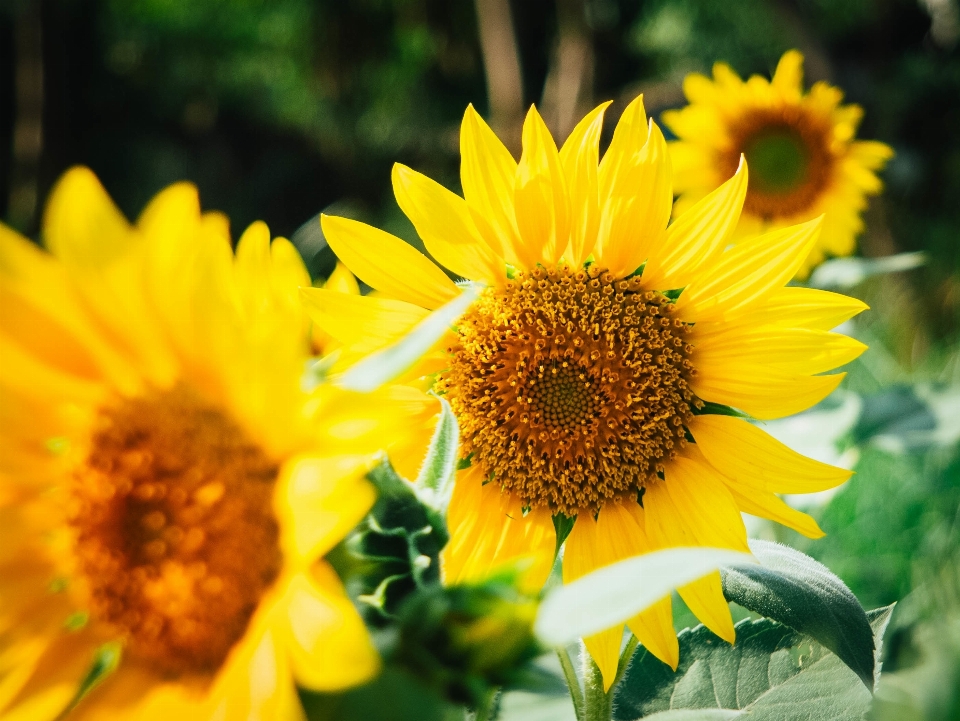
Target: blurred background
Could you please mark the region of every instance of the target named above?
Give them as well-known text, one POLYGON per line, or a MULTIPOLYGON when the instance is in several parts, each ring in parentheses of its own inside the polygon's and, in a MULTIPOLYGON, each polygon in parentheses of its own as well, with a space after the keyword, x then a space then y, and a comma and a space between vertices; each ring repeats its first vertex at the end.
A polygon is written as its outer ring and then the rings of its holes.
POLYGON ((318 279, 334 267, 314 217, 323 209, 358 217, 417 242, 390 194, 390 165, 399 160, 458 190, 458 125, 466 105, 472 102, 516 152, 524 109, 536 102, 559 142, 594 104, 612 98, 610 121, 641 91, 651 116, 683 104, 681 81, 689 71, 708 72, 714 60, 726 60, 742 75, 772 72, 781 53, 794 46, 805 53, 808 83, 825 78, 866 109, 860 137, 889 143, 897 153, 885 171, 886 193, 871 201, 859 247, 863 261, 835 266, 812 281, 864 298, 873 308, 847 330, 871 346, 839 392, 812 411, 769 428, 802 451, 857 469, 857 476, 833 496, 802 500, 830 535, 814 542, 761 526, 754 532, 786 541, 819 558, 845 579, 867 608, 900 601, 884 669, 892 672, 876 718, 960 719, 960 377, 960 6, 953 0, 292 0, 0 0, 0 219, 36 238, 43 201, 56 178, 73 163, 91 166, 127 215, 133 217, 156 191, 176 180, 196 182, 205 207, 229 213, 235 237, 252 219, 264 219, 275 233, 293 238, 318 279), (926 262, 904 273, 871 259, 919 250, 926 262), (911 675, 938 680, 921 694, 911 675))

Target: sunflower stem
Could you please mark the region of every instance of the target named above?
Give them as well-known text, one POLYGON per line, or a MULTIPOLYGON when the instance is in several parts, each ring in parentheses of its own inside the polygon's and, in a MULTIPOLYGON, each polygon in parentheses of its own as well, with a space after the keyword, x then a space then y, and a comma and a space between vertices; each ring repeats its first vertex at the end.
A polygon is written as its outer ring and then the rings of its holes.
POLYGON ((579 679, 566 647, 557 649, 557 653, 565 679, 569 689, 577 721, 584 721, 583 712, 584 699, 579 679))
POLYGON ((619 660, 617 673, 613 684, 610 693, 616 688, 623 676, 639 643, 638 637, 630 633, 630 637, 622 652, 619 660))
POLYGON ((609 695, 604 689, 604 684, 601 671, 585 647, 581 647, 581 655, 584 683, 584 712, 582 721, 611 721, 612 715, 612 686, 609 695))

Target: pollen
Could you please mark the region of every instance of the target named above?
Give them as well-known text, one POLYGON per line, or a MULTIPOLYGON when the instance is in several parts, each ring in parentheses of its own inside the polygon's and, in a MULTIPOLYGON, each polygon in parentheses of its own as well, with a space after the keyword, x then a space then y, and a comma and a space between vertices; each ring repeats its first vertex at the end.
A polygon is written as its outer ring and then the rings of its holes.
POLYGON ((215 673, 233 646, 242 637, 261 598, 278 575, 281 565, 278 525, 272 510, 272 495, 279 468, 225 412, 182 385, 133 399, 122 400, 101 410, 85 461, 77 468, 72 486, 70 518, 81 585, 87 590, 91 615, 115 628, 126 640, 127 652, 161 673, 173 676, 215 673))
POLYGON ((769 220, 792 216, 809 210, 827 187, 833 174, 835 162, 831 149, 832 127, 824 120, 796 105, 752 110, 730 127, 731 140, 728 148, 722 155, 720 164, 725 178, 732 176, 739 165, 741 152, 745 157, 750 171, 748 190, 744 205, 745 211, 769 220))
POLYGON ((458 342, 450 348, 452 366, 442 374, 437 387, 446 395, 460 422, 464 453, 483 470, 488 480, 519 496, 524 506, 572 515, 584 510, 595 511, 610 501, 636 496, 645 485, 657 482, 665 460, 674 457, 687 441, 684 427, 698 401, 688 386, 695 370, 689 359, 693 347, 685 339, 691 328, 675 316, 674 304, 662 293, 642 289, 639 278, 618 279, 596 267, 578 270, 563 266, 518 273, 502 290, 488 289, 458 324, 458 342))

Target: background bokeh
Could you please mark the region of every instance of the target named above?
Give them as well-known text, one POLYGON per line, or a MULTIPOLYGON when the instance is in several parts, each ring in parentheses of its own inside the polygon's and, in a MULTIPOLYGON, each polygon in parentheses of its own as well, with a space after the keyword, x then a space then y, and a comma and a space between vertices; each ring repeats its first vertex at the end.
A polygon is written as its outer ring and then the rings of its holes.
POLYGON ((842 390, 814 411, 770 429, 804 450, 855 467, 858 475, 837 493, 811 502, 828 538, 812 543, 787 532, 776 536, 823 560, 846 580, 867 607, 901 601, 885 668, 944 679, 921 701, 917 691, 890 691, 889 717, 881 705, 877 718, 960 718, 960 572, 960 204, 960 8, 955 0, 355 0, 0 0, 0 218, 36 238, 43 201, 56 178, 72 164, 90 165, 130 217, 162 186, 183 179, 197 183, 205 206, 228 212, 236 236, 252 219, 265 219, 275 233, 293 237, 317 278, 333 268, 314 217, 331 206, 417 241, 390 195, 390 165, 399 160, 458 190, 458 125, 466 104, 472 102, 516 151, 525 106, 535 102, 560 140, 585 110, 612 98, 611 119, 640 91, 652 116, 682 104, 681 81, 687 71, 708 71, 714 60, 725 60, 742 74, 771 72, 782 52, 794 46, 806 53, 807 80, 829 79, 866 110, 860 136, 890 143, 897 153, 884 173, 886 193, 870 205, 859 251, 867 258, 923 250, 927 263, 908 272, 871 274, 878 266, 864 263, 829 283, 867 301, 873 309, 847 329, 872 346, 852 367, 842 390))

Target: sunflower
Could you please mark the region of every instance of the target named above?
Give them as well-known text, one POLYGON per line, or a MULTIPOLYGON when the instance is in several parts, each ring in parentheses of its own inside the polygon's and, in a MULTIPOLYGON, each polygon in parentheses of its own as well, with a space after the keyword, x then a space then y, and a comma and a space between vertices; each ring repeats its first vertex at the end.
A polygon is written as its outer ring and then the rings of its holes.
POLYGON ((889 146, 879 142, 854 140, 863 112, 858 105, 841 105, 842 91, 824 82, 818 82, 804 95, 802 80, 803 55, 793 49, 782 56, 771 81, 755 75, 745 82, 726 64, 718 62, 713 69, 713 81, 700 74, 688 74, 683 87, 690 104, 680 110, 664 112, 662 121, 679 139, 669 144, 675 172, 674 190, 680 195, 676 208, 679 214, 717 187, 735 171, 743 154, 749 164, 751 172, 744 208, 734 239, 745 238, 824 216, 820 240, 810 252, 797 273, 803 278, 826 257, 852 255, 856 237, 864 226, 860 216, 866 205, 866 196, 878 194, 883 186, 876 174, 894 154, 889 146))
POLYGON ((77 168, 66 173, 52 193, 42 229, 48 253, 0 224, 0 459, 0 713, 4 718, 55 719, 67 710, 76 719, 238 719, 302 717, 295 685, 332 691, 362 682, 378 671, 379 658, 337 575, 321 557, 365 515, 375 496, 363 474, 381 436, 403 433, 404 411, 390 396, 367 399, 323 386, 308 394, 300 388, 304 365, 310 356, 309 327, 298 298, 298 286, 310 283, 295 247, 256 222, 243 234, 233 255, 225 216, 200 212, 196 189, 183 183, 162 191, 132 226, 125 220, 89 169, 77 168), (91 689, 80 689, 92 666, 116 668, 91 689))
MULTIPOLYGON (((394 166, 394 194, 433 257, 452 274, 487 286, 445 342, 419 369, 448 400, 460 423, 463 459, 448 512, 451 541, 444 553, 445 579, 454 583, 483 577, 506 564, 523 564, 526 583, 535 588, 546 582, 556 555, 557 529, 573 525, 565 544, 562 575, 567 582, 630 555, 673 546, 709 546, 748 551, 741 511, 772 519, 814 538, 823 534, 812 519, 786 505, 775 493, 801 493, 834 487, 850 473, 800 456, 730 409, 766 420, 792 414, 818 402, 837 386, 843 374, 817 375, 856 358, 865 346, 828 330, 866 307, 857 300, 814 289, 786 286, 819 236, 817 220, 730 246, 748 187, 747 166, 668 225, 673 199, 672 171, 664 137, 636 99, 624 112, 601 162, 598 145, 606 104, 584 117, 559 151, 535 107, 526 116, 519 164, 470 106, 460 129, 463 199, 408 167, 394 166)), ((319 289, 304 290, 319 322, 349 346, 387 342, 459 292, 447 273, 403 240, 351 219, 322 217, 326 239, 342 261, 378 294, 353 298, 319 289)), ((679 590, 691 610, 718 635, 732 643, 735 629, 716 573, 679 590)), ((627 624, 651 652, 675 668, 679 657, 668 597, 627 624)), ((584 640, 609 687, 616 673, 622 626, 584 640)))

